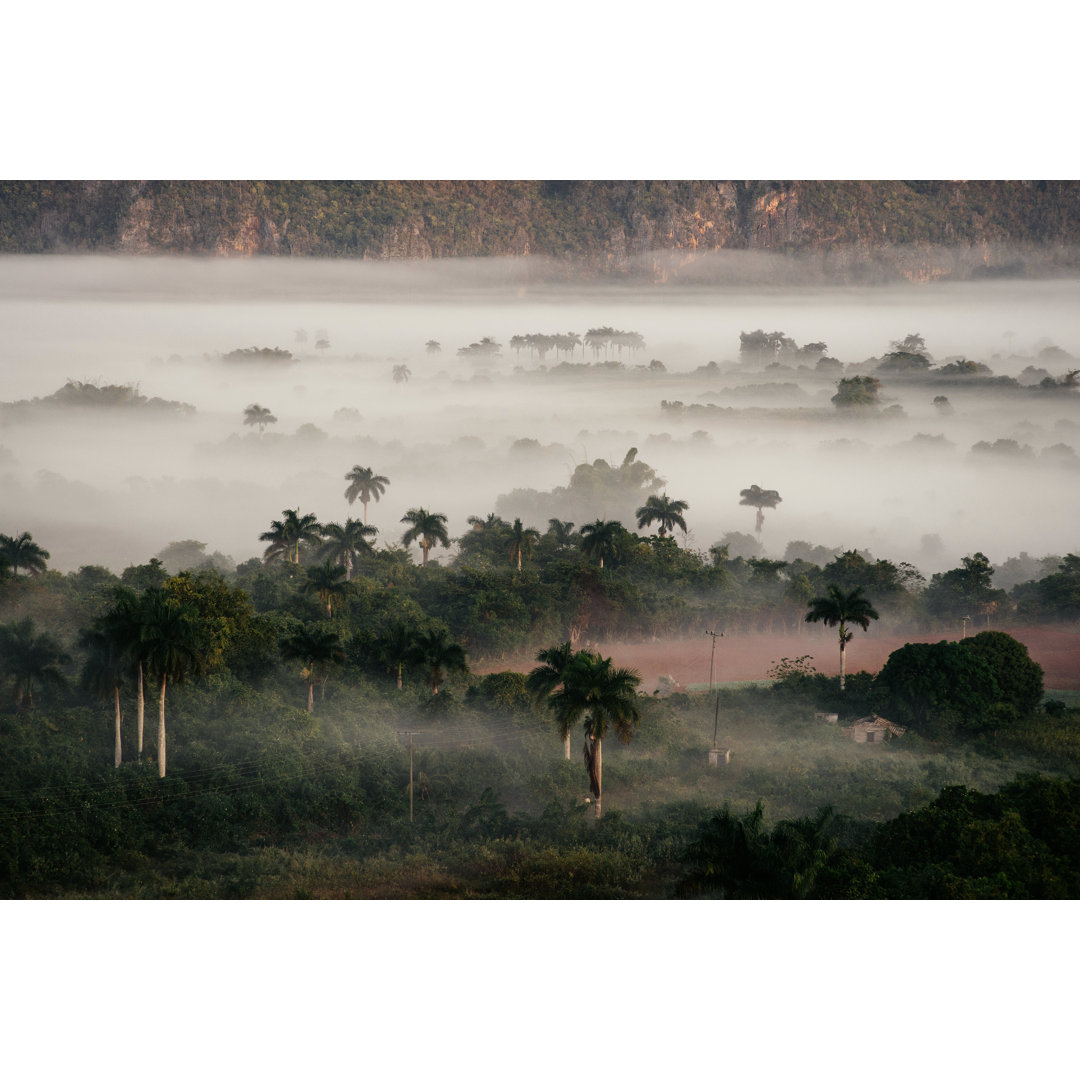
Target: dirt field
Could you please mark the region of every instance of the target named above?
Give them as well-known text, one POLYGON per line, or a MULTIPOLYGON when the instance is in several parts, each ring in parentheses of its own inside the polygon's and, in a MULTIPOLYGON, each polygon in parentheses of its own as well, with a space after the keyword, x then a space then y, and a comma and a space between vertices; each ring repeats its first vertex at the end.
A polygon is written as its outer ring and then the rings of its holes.
MULTIPOLYGON (((809 628, 804 634, 733 634, 716 640, 714 678, 718 682, 762 679, 776 660, 809 654, 815 667, 826 674, 839 675, 839 650, 836 630, 809 628)), ((603 655, 612 657, 617 665, 635 668, 642 676, 642 690, 653 691, 660 675, 669 675, 684 684, 709 682, 711 640, 704 635, 700 638, 628 643, 607 643, 599 648, 603 655)), ((997 627, 1027 645, 1031 657, 1044 668, 1046 689, 1080 690, 1080 631, 1037 627, 997 627)), ((857 628, 847 651, 847 672, 866 670, 876 672, 883 666, 890 653, 912 641, 936 642, 943 639, 941 634, 922 637, 883 636, 872 629, 865 634, 857 628)), ((512 661, 476 667, 479 674, 497 670, 529 671, 536 663, 529 656, 512 661)))

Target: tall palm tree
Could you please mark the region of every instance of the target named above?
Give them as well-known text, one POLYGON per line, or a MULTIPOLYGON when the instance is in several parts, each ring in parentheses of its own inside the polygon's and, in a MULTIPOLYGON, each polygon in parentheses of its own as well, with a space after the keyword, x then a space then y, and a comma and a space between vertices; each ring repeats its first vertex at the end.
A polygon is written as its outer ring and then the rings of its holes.
POLYGON ((465 649, 452 639, 446 629, 436 626, 429 626, 415 631, 409 654, 409 659, 427 672, 427 681, 434 695, 438 694, 440 685, 444 682, 448 674, 453 671, 468 672, 465 649))
POLYGON ((640 675, 632 669, 614 667, 610 658, 602 658, 598 653, 582 650, 575 654, 563 669, 563 685, 550 696, 549 703, 561 728, 569 728, 579 719, 583 719, 586 738, 583 752, 592 794, 595 799, 597 820, 602 815, 602 741, 611 726, 621 742, 629 743, 640 720, 636 691, 641 681, 640 675))
POLYGON ((613 520, 605 521, 598 519, 593 523, 583 525, 580 530, 582 541, 581 545, 582 551, 587 557, 596 556, 599 560, 599 567, 603 570, 605 558, 610 560, 619 557, 619 540, 624 530, 620 522, 613 520))
MULTIPOLYGON (((559 645, 540 651, 535 657, 542 665, 533 669, 526 678, 526 688, 538 703, 548 698, 561 685, 564 671, 575 653, 571 642, 567 641, 559 645)), ((572 721, 565 723, 560 722, 559 732, 563 743, 565 760, 570 760, 570 729, 572 721)))
POLYGON ((516 518, 511 527, 507 547, 508 552, 512 561, 516 559, 518 574, 521 570, 523 555, 530 553, 540 537, 539 531, 534 528, 524 528, 520 518, 516 518))
POLYGON ((665 494, 661 496, 651 495, 646 499, 646 503, 636 511, 638 528, 642 529, 655 522, 659 523, 660 527, 658 531, 660 537, 664 538, 668 532, 679 526, 685 535, 687 528, 683 514, 690 506, 683 500, 672 500, 665 494))
POLYGON ((740 500, 739 505, 753 506, 757 509, 755 525, 755 532, 760 540, 761 533, 764 520, 763 508, 775 508, 782 500, 778 492, 774 490, 765 490, 756 485, 751 485, 751 488, 740 490, 740 500))
POLYGON ((865 633, 868 629, 870 620, 877 620, 879 615, 865 596, 861 586, 847 592, 834 585, 828 585, 826 596, 813 598, 805 618, 806 622, 823 621, 828 627, 839 627, 840 659, 840 690, 844 691, 846 668, 846 646, 854 634, 846 628, 849 623, 861 626, 865 633))
POLYGON ((272 413, 270 409, 255 403, 245 408, 244 413, 244 424, 250 426, 258 425, 260 434, 264 432, 267 425, 277 423, 277 418, 272 413))
POLYGON ((26 531, 16 537, 0 534, 0 549, 11 569, 13 576, 17 576, 19 568, 23 567, 31 575, 36 577, 46 569, 46 562, 50 557, 50 553, 33 542, 31 534, 26 531))
POLYGON ((28 708, 34 709, 33 692, 35 682, 41 685, 64 686, 64 679, 58 666, 70 662, 70 658, 63 650, 59 642, 48 633, 35 634, 33 620, 28 617, 16 623, 0 625, 0 674, 12 678, 16 708, 21 707, 25 698, 28 708))
POLYGON ((122 717, 120 689, 127 666, 127 657, 121 641, 110 633, 106 623, 100 618, 90 627, 83 630, 79 636, 79 645, 88 652, 81 676, 82 687, 105 699, 113 698, 115 711, 114 767, 119 768, 122 762, 122 744, 121 733, 122 717))
POLYGON ((374 651, 377 658, 391 670, 396 671, 396 688, 401 691, 403 682, 402 677, 403 668, 413 655, 415 632, 413 628, 403 623, 396 623, 377 637, 374 644, 374 651))
POLYGON ((364 509, 364 522, 366 526, 368 504, 373 496, 377 503, 390 482, 387 477, 375 474, 371 468, 356 465, 344 477, 350 483, 345 492, 346 498, 351 505, 359 497, 364 509))
POLYGON ((332 600, 348 595, 349 585, 345 578, 345 568, 340 565, 334 565, 328 558, 323 564, 308 568, 303 588, 304 593, 317 593, 325 609, 327 618, 332 618, 332 600))
POLYGON ((392 373, 395 383, 407 383, 411 376, 411 372, 407 365, 403 364, 394 365, 392 373))
POLYGON ((166 689, 169 682, 179 686, 189 674, 200 675, 205 667, 205 643, 196 608, 191 603, 179 603, 166 597, 162 590, 148 590, 144 598, 146 603, 143 642, 146 649, 146 662, 149 673, 160 679, 159 714, 157 753, 159 777, 164 778, 166 774, 166 736, 165 709, 166 689))
POLYGON ((300 660, 304 666, 302 672, 308 686, 307 712, 314 713, 314 688, 317 682, 322 686, 324 692, 331 664, 343 664, 344 654, 338 632, 331 627, 321 624, 304 624, 280 640, 280 650, 285 658, 300 660))
POLYGON ((345 569, 345 580, 350 582, 354 563, 362 553, 370 553, 373 549, 368 538, 377 535, 378 531, 377 527, 367 525, 350 517, 346 519, 344 525, 329 523, 322 526, 322 535, 325 541, 319 551, 320 556, 342 564, 345 569))
POLYGON ((437 542, 448 549, 450 542, 446 527, 447 519, 446 515, 429 512, 422 508, 408 510, 400 521, 411 526, 403 535, 402 542, 406 547, 418 540, 422 551, 422 564, 426 565, 428 561, 429 551, 437 542))
POLYGON ((298 507, 296 510, 286 509, 282 511, 282 519, 273 521, 269 530, 260 535, 260 541, 268 542, 269 546, 264 554, 264 559, 268 563, 279 556, 299 565, 301 545, 312 546, 317 544, 321 536, 321 527, 315 515, 309 513, 301 516, 298 507))

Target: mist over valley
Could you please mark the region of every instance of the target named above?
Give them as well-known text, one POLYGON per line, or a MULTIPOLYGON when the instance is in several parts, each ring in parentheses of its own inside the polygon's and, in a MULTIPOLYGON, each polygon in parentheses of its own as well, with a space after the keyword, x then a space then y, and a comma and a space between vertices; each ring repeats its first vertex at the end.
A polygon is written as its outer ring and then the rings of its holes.
POLYGON ((3 321, 0 468, 6 532, 29 530, 62 572, 97 563, 117 572, 189 537, 239 563, 263 553, 257 536, 288 506, 337 522, 357 510, 344 500, 345 473, 357 464, 373 467, 392 481, 368 513, 381 545, 401 541, 403 513, 417 505, 446 514, 451 538, 468 531, 467 517, 495 512, 544 530, 554 491, 567 486, 576 467, 602 459, 616 468, 631 448, 654 470, 664 492, 688 503, 686 545, 704 552, 728 532, 753 533, 753 511, 739 505, 739 491, 753 483, 778 491, 784 501, 767 515, 761 543, 773 559, 794 539, 915 564, 927 577, 979 549, 996 564, 1023 551, 1038 556, 1075 550, 1080 394, 1033 389, 1042 377, 1063 381, 1080 362, 1079 285, 1074 280, 973 282, 882 287, 564 285, 529 281, 515 260, 446 261, 417 267, 355 263, 10 256, 0 260, 0 315, 3 321), (907 335, 920 335, 933 366, 918 375, 880 373, 880 407, 842 410, 830 402, 840 378, 865 373, 907 335), (643 346, 539 352, 510 344, 527 335, 577 334, 599 326, 637 333, 643 346), (822 369, 814 356, 740 354, 740 334, 778 331, 798 347, 821 342, 838 365, 822 369), (48 400, 68 383, 129 388, 143 403, 81 405, 48 400), (987 366, 981 378, 948 377, 939 370, 960 358, 987 366), (244 424, 244 410, 257 402, 277 418, 263 430, 244 424), (498 355, 458 353, 486 338, 500 344, 498 355), (288 351, 288 361, 237 355, 259 349, 288 351), (997 386, 989 375, 1017 380, 1022 386, 997 386))

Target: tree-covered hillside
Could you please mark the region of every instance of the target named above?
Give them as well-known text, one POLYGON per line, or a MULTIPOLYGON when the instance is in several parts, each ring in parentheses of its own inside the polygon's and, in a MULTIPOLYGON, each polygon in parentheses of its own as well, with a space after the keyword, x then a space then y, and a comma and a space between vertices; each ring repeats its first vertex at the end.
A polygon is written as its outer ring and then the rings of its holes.
POLYGON ((388 259, 543 255, 564 264, 568 273, 635 274, 664 279, 707 251, 744 250, 821 255, 830 274, 848 280, 1023 275, 1075 269, 1080 238, 1080 183, 1069 181, 8 181, 0 184, 0 253, 81 252, 252 254, 388 259), (967 253, 959 262, 941 257, 943 246, 967 253), (655 253, 678 255, 674 265, 659 265, 655 253))

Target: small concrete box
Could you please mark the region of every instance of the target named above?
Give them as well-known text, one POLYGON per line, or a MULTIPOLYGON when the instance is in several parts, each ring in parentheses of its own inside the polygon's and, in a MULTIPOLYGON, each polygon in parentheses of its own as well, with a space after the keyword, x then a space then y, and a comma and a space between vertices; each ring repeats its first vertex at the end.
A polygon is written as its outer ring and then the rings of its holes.
POLYGON ((728 765, 730 762, 731 749, 709 749, 708 762, 709 766, 714 768, 723 765, 728 765))

